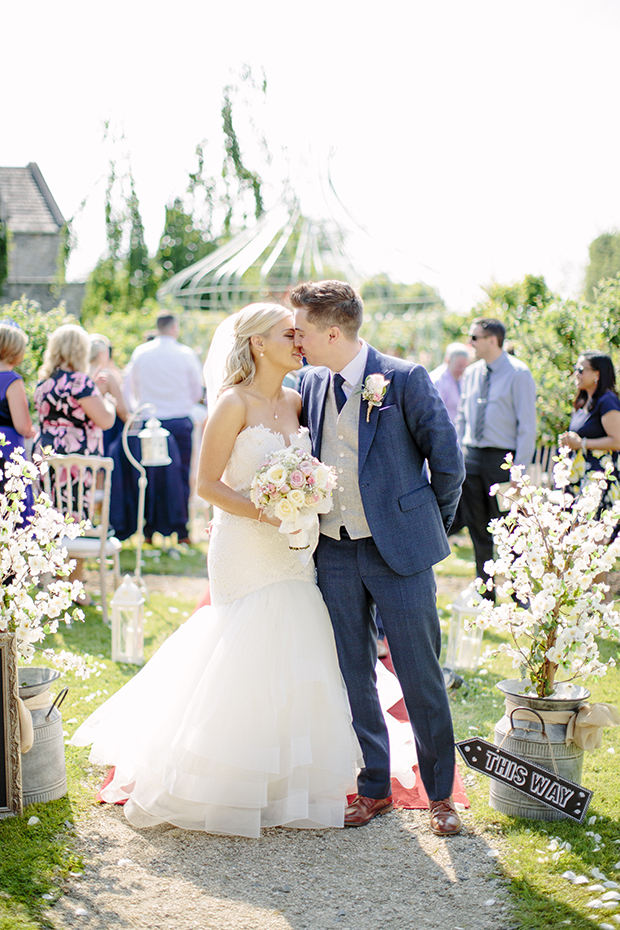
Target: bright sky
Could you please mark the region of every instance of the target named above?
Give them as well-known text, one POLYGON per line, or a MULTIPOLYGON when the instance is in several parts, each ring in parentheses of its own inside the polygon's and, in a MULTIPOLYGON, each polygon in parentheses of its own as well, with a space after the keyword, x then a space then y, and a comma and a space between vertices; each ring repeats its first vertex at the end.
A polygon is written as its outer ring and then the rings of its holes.
POLYGON ((481 287, 493 281, 514 282, 527 273, 544 274, 549 284, 567 297, 579 290, 593 237, 620 226, 620 132, 618 128, 620 5, 616 0, 469 0, 315 0, 311 3, 288 0, 186 0, 182 3, 99 0, 32 0, 28 4, 11 3, 3 13, 3 90, 0 164, 15 167, 37 162, 65 217, 71 217, 86 196, 88 201, 75 224, 79 242, 69 266, 69 279, 83 280, 105 248, 103 201, 108 160, 129 150, 149 247, 154 252, 162 232, 165 204, 185 190, 197 143, 208 138, 209 172, 218 171, 222 156, 219 127, 222 90, 244 63, 265 71, 269 85, 265 102, 253 114, 276 158, 270 172, 256 160, 247 159, 273 182, 266 192, 268 206, 279 198, 279 181, 287 172, 309 213, 328 212, 321 195, 328 164, 338 196, 360 227, 348 244, 358 264, 369 273, 384 271, 405 282, 422 280, 437 287, 451 309, 467 309, 484 296, 481 287), (102 141, 104 120, 126 139, 115 147, 102 141))

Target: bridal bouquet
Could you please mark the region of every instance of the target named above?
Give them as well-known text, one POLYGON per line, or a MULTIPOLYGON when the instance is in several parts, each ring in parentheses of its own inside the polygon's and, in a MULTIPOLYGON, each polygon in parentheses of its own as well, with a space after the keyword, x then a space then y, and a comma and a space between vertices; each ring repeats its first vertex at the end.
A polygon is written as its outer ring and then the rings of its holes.
POLYGON ((295 445, 275 451, 261 467, 253 478, 251 486, 251 499, 255 506, 270 516, 281 520, 280 532, 293 535, 289 537, 290 548, 310 550, 310 532, 318 526, 318 514, 329 512, 333 506, 332 491, 338 482, 335 469, 324 464, 303 449, 295 445))

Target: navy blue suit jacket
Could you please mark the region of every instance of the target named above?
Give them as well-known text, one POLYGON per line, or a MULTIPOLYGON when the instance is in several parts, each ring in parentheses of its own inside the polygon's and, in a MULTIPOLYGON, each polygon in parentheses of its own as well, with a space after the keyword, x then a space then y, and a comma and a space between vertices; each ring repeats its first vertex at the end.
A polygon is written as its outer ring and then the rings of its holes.
MULTIPOLYGON (((391 569, 404 576, 423 571, 445 558, 450 552, 446 533, 454 517, 464 476, 463 460, 455 430, 443 403, 422 366, 381 354, 370 345, 364 379, 370 374, 380 373, 390 382, 380 408, 373 407, 367 423, 367 401, 361 400, 359 423, 359 485, 367 522, 378 550, 391 569)), ((303 422, 309 427, 314 455, 320 456, 326 396, 330 381, 330 370, 321 366, 308 372, 302 382, 303 422)))

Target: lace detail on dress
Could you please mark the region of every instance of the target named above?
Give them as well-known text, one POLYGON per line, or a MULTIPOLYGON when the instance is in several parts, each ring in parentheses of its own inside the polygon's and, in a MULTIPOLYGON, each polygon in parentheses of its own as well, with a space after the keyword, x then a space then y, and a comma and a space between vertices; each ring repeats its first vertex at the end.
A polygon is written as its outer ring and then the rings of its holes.
MULTIPOLYGON (((273 526, 228 513, 215 508, 213 530, 209 547, 208 561, 212 603, 216 605, 229 603, 267 585, 286 580, 304 580, 314 583, 314 563, 303 566, 294 552, 289 549, 287 538, 273 526)), ((271 453, 286 446, 284 436, 263 426, 247 427, 238 435, 223 477, 224 482, 238 492, 249 498, 252 478, 271 453)), ((290 443, 311 451, 309 431, 305 427, 290 436, 290 443)))

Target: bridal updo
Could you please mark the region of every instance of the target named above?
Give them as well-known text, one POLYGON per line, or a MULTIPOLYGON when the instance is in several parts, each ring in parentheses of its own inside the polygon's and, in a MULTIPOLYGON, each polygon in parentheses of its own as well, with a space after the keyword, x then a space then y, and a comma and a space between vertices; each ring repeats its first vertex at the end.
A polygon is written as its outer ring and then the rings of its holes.
POLYGON ((250 341, 252 336, 267 336, 270 330, 279 322, 291 315, 291 310, 280 305, 265 303, 253 303, 242 309, 236 314, 233 332, 234 336, 234 343, 226 362, 224 379, 219 393, 236 384, 244 386, 250 385, 253 381, 256 373, 256 365, 250 341))

